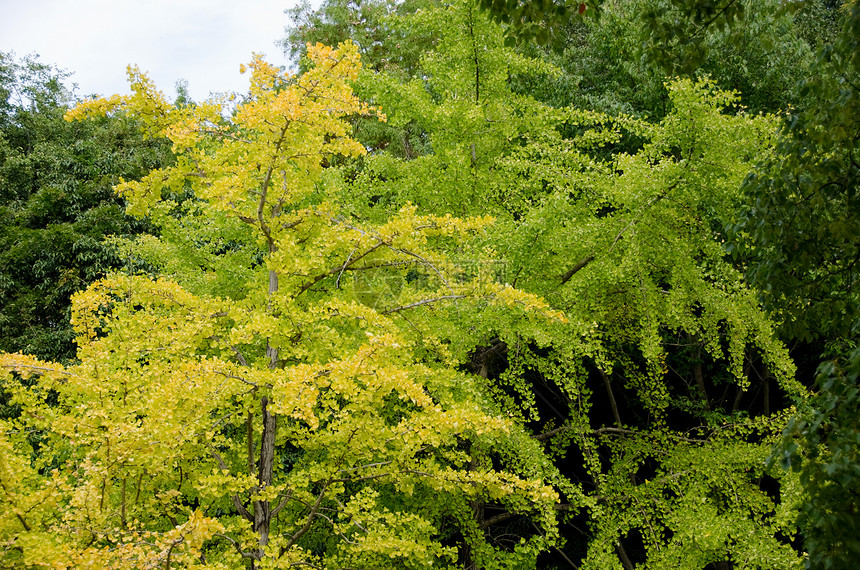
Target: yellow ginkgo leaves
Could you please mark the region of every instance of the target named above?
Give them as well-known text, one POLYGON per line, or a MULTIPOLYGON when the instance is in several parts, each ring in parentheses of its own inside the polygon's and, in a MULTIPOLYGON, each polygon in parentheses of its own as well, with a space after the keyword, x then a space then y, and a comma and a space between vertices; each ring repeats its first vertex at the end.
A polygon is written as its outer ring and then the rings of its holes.
MULTIPOLYGON (((235 568, 251 558, 256 567, 333 566, 377 567, 404 556, 428 566, 456 560, 456 549, 439 541, 444 526, 455 526, 473 551, 496 552, 471 519, 471 501, 489 501, 507 512, 533 515, 545 531, 529 549, 553 540, 555 491, 537 473, 526 470, 507 440, 522 431, 496 410, 477 379, 459 370, 449 329, 462 314, 492 310, 560 322, 565 318, 536 297, 499 284, 483 265, 488 255, 475 241, 493 219, 429 215, 408 204, 376 223, 351 217, 318 183, 332 156, 359 157, 366 149, 352 137, 351 117, 376 113, 351 90, 361 66, 356 45, 345 43, 337 47, 309 46, 310 70, 291 76, 256 56, 250 64, 250 90, 228 113, 219 101, 174 107, 139 70, 130 70, 133 95, 84 102, 66 115, 71 121, 119 111, 136 117, 148 134, 172 140, 175 164, 116 186, 133 214, 151 219, 159 233, 131 242, 113 238, 125 257, 137 258, 151 274, 118 273, 99 280, 73 297, 72 321, 77 335, 79 361, 64 367, 17 355, 0 355, 0 377, 22 412, 20 419, 2 425, 8 434, 41 429, 40 465, 18 476, 1 473, 20 505, 57 505, 55 517, 40 515, 39 524, 54 536, 53 566, 176 567, 235 568), (494 446, 505 448, 493 466, 489 455, 494 446), (455 258, 470 257, 469 268, 455 258)), ((14 436, 0 452, 16 465, 33 451, 26 437, 14 436)), ((8 530, 16 519, 0 517, 5 541, 35 542, 34 529, 8 530)))

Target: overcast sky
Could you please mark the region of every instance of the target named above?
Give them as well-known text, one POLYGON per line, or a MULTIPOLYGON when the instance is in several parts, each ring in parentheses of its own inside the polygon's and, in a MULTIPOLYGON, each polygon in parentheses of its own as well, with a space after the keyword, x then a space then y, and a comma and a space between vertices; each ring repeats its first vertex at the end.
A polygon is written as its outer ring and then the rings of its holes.
MULTIPOLYGON (((239 65, 250 61, 252 52, 265 54, 268 61, 277 65, 290 64, 277 42, 283 38, 288 19, 284 10, 298 4, 297 0, 0 0, 0 52, 14 51, 19 58, 32 53, 39 54, 41 63, 53 64, 75 74, 68 80, 78 84, 77 95, 129 93, 125 70, 128 64, 136 64, 151 77, 163 92, 172 98, 177 80, 186 79, 192 99, 203 100, 212 92, 246 91, 248 76, 239 74, 239 65)), ((318 7, 321 0, 315 0, 310 3, 318 7)))

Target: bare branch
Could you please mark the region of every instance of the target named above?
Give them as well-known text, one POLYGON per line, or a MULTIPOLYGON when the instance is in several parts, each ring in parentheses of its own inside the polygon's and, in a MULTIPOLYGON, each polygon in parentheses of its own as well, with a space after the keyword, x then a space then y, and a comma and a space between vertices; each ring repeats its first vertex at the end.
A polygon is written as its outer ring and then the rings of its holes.
MULTIPOLYGON (((236 347, 232 345, 227 346, 233 351, 237 358, 240 364, 244 367, 249 367, 249 365, 241 352, 236 347)), ((212 340, 216 342, 220 342, 223 340, 220 336, 215 335, 208 337, 208 340, 212 340)), ((215 313, 214 317, 222 316, 226 316, 227 312, 223 312, 219 313, 215 313)))
MULTIPOLYGON (((643 435, 643 432, 627 429, 612 427, 602 427, 586 433, 589 435, 596 436, 604 434, 625 435, 643 435)), ((703 439, 691 438, 675 434, 667 434, 670 438, 689 443, 695 443, 699 444, 703 443, 707 443, 711 440, 703 439)))
POLYGON ((349 264, 350 261, 357 248, 357 245, 350 253, 343 265, 341 269, 335 282, 336 289, 340 289, 340 280, 343 273, 349 264))
POLYGON ((598 367, 598 371, 602 378, 609 398, 613 415, 618 426, 621 426, 622 424, 618 408, 611 385, 610 379, 604 370, 598 367))
POLYGON ((399 307, 387 310, 382 312, 383 315, 397 312, 440 301, 444 300, 461 299, 466 297, 466 295, 447 295, 431 299, 427 299, 399 307))
POLYGON ((307 517, 305 524, 294 534, 283 548, 284 551, 288 550, 310 529, 314 519, 319 509, 328 487, 331 481, 327 481, 323 486, 318 496, 316 501, 312 507, 310 512, 307 517))
MULTIPOLYGON (((383 241, 381 240, 357 257, 351 260, 349 258, 343 265, 338 265, 324 272, 319 274, 311 280, 302 285, 296 295, 296 296, 300 295, 317 283, 327 277, 336 273, 341 273, 352 265, 376 250, 383 245, 388 245, 383 241)), ((338 276, 338 282, 340 277, 338 276)))
POLYGON ((221 375, 229 379, 236 379, 242 382, 255 388, 261 387, 255 383, 245 379, 239 376, 237 376, 231 373, 226 373, 221 371, 215 370, 214 373, 221 375))
POLYGON ((291 489, 284 497, 281 501, 271 512, 271 518, 274 519, 277 515, 286 505, 293 497, 291 489))
POLYGON ((244 552, 237 541, 226 535, 220 533, 216 533, 212 535, 224 539, 231 543, 239 554, 244 558, 256 558, 256 555, 254 553, 244 552))
POLYGON ((486 529, 493 525, 501 523, 516 517, 520 515, 520 513, 505 512, 485 520, 478 526, 482 530, 486 529))
POLYGON ((447 280, 439 270, 431 263, 427 260, 421 256, 415 253, 408 250, 401 249, 389 246, 392 250, 415 258, 425 265, 433 270, 444 284, 453 292, 453 289, 447 280))
POLYGON ((571 429, 571 426, 567 425, 564 425, 549 431, 539 434, 534 435, 530 436, 534 439, 541 441, 548 439, 558 434, 571 429))

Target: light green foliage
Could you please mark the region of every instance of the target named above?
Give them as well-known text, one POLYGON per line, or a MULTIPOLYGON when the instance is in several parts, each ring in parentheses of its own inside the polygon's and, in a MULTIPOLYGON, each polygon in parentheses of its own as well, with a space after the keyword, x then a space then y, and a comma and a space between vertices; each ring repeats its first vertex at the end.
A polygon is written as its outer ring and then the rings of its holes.
MULTIPOLYGON (((778 414, 752 421, 733 412, 730 402, 712 393, 732 386, 739 399, 750 388, 747 367, 750 347, 756 347, 783 391, 795 398, 804 392, 793 380, 793 367, 738 272, 725 258, 721 231, 740 199, 739 184, 751 163, 772 144, 772 119, 728 114, 722 110, 734 101, 732 95, 715 91, 707 84, 680 81, 668 86, 673 110, 656 126, 592 116, 579 125, 593 127, 575 139, 524 147, 505 162, 509 179, 545 190, 521 219, 498 224, 503 232, 494 246, 507 259, 518 286, 543 295, 570 318, 549 335, 552 351, 535 350, 502 379, 520 393, 527 393, 528 379, 535 374, 552 384, 569 411, 562 425, 576 434, 570 442, 584 457, 597 494, 607 503, 594 509, 588 559, 601 568, 603 557, 632 531, 641 535, 649 562, 692 567, 729 560, 764 568, 788 567, 797 555, 775 536, 792 530, 790 517, 773 518, 773 502, 757 487, 762 463, 786 418, 778 414), (708 379, 715 387, 678 386, 666 363, 680 337, 686 339, 729 373, 724 380, 708 379), (624 130, 646 140, 639 153, 616 155, 611 161, 595 160, 587 152, 590 146, 616 141, 624 130), (604 376, 608 400, 596 396, 581 372, 562 373, 571 359, 604 376), (746 531, 714 535, 708 547, 696 543, 712 530, 736 527, 748 517, 753 504, 757 513, 746 531), (730 429, 725 443, 719 435, 727 424, 749 431, 756 445, 737 442, 738 432, 730 429), (681 410, 697 419, 692 423, 675 423, 681 410), (593 407, 596 399, 611 407, 613 413, 593 407), (618 428, 592 430, 603 422, 618 428), (758 559, 752 554, 763 549, 770 554, 758 559), (671 481, 671 490, 653 482, 671 481)), ((522 334, 501 332, 500 336, 520 353, 529 351, 522 334)), ((525 416, 533 422, 547 422, 547 412, 525 416)), ((539 410, 539 400, 529 395, 531 409, 539 410)), ((511 404, 520 410, 530 408, 515 399, 511 404)))
POLYGON ((350 188, 351 202, 356 203, 358 215, 371 215, 368 209, 395 208, 406 202, 414 202, 426 211, 451 213, 455 215, 471 212, 494 215, 522 206, 504 196, 486 194, 495 185, 500 173, 494 161, 521 143, 516 138, 539 133, 559 113, 527 96, 515 96, 510 89, 507 78, 513 73, 555 73, 555 68, 534 59, 526 58, 503 46, 499 26, 488 21, 479 10, 467 2, 457 2, 401 17, 399 21, 407 36, 436 37, 437 49, 426 54, 421 61, 422 75, 403 82, 395 75, 383 73, 363 76, 360 87, 385 109, 391 124, 414 125, 426 133, 432 153, 410 160, 406 168, 387 153, 368 157, 350 188))
POLYGON ((765 461, 787 417, 769 401, 742 412, 738 404, 765 388, 792 402, 804 399, 804 390, 793 378, 794 368, 740 272, 727 258, 723 232, 742 200, 739 184, 756 160, 773 152, 777 119, 745 112, 735 93, 719 90, 711 82, 679 79, 666 83, 666 116, 657 123, 569 108, 553 108, 511 91, 510 74, 556 73, 552 68, 516 55, 503 45, 501 30, 463 1, 403 18, 403 26, 439 37, 438 49, 421 60, 425 76, 404 82, 382 73, 364 80, 394 122, 414 121, 427 130, 433 153, 410 161, 380 154, 369 158, 344 192, 359 219, 375 219, 409 201, 426 212, 491 213, 498 219, 483 242, 495 259, 493 271, 505 281, 543 297, 568 317, 565 321, 537 321, 488 310, 476 316, 446 314, 459 355, 482 378, 500 409, 526 426, 543 449, 529 455, 553 480, 573 521, 587 519, 589 529, 565 534, 567 556, 579 556, 586 567, 607 568, 634 560, 669 567, 698 567, 731 562, 754 568, 783 568, 800 564, 799 556, 782 537, 792 535, 798 499, 793 475, 768 479, 782 496, 775 502, 761 484, 765 461))
MULTIPOLYGON (((662 326, 698 336, 713 353, 720 354, 719 338, 733 328, 738 335, 730 345, 734 374, 741 378, 740 361, 746 341, 765 344, 768 353, 779 352, 769 341, 770 331, 736 270, 725 261, 720 230, 739 201, 738 186, 751 162, 769 147, 774 121, 763 117, 729 116, 722 111, 735 100, 731 94, 715 91, 706 83, 680 81, 669 86, 673 111, 658 125, 647 125, 628 120, 613 121, 597 116, 583 121, 582 127, 592 127, 577 139, 524 148, 507 160, 508 180, 539 182, 549 189, 524 217, 506 229, 514 270, 531 289, 546 295, 568 311, 575 310, 584 320, 596 321, 611 339, 630 324, 634 325, 623 333, 627 341, 634 339, 648 359, 658 357, 662 326), (578 147, 598 146, 617 140, 623 127, 646 141, 639 153, 616 155, 611 161, 595 160, 578 147), (570 276, 566 275, 582 261, 585 265, 570 276)), ((778 366, 786 376, 790 371, 784 363, 778 366)))

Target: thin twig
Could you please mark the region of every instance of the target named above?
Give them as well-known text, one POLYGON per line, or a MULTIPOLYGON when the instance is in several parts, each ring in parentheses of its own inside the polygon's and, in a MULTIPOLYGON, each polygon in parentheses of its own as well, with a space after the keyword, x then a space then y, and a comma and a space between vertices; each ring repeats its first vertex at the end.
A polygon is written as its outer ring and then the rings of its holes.
POLYGON ((406 305, 387 310, 382 312, 383 315, 402 311, 439 301, 465 298, 467 295, 448 295, 435 298, 427 299, 406 305))

